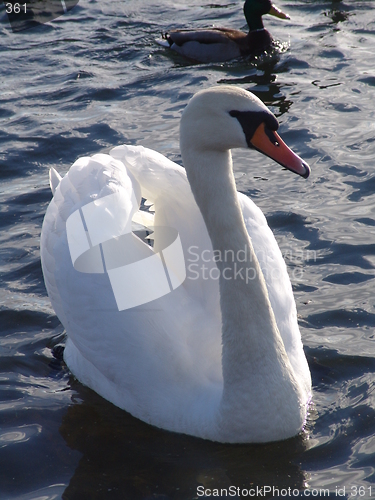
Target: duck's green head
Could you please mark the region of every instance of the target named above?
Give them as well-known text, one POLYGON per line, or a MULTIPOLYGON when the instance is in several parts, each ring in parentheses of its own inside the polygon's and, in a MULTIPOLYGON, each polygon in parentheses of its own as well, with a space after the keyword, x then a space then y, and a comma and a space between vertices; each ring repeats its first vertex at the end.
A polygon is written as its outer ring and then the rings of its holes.
POLYGON ((244 6, 244 14, 250 30, 251 31, 262 29, 264 28, 262 20, 262 15, 268 14, 273 15, 282 19, 289 19, 290 17, 282 12, 279 8, 272 4, 271 0, 246 0, 244 6))

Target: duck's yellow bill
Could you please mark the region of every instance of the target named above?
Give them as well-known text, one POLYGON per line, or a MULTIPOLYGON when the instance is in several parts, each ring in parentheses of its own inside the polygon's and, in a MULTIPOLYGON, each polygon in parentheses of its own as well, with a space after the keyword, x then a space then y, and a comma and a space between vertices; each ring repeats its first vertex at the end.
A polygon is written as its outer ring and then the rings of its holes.
POLYGON ((287 14, 281 11, 278 7, 273 4, 268 14, 272 15, 281 19, 290 19, 290 16, 287 14))

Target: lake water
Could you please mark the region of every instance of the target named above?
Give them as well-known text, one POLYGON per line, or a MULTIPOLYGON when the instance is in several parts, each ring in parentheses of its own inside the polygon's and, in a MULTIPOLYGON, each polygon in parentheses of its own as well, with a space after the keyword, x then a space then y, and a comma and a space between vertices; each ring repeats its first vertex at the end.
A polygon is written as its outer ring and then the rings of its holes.
POLYGON ((272 486, 285 494, 289 488, 316 495, 324 488, 345 498, 375 498, 375 145, 375 13, 373 1, 279 0, 278 5, 291 16, 290 22, 265 17, 265 24, 279 43, 279 53, 253 61, 234 61, 222 64, 191 64, 154 43, 160 32, 175 27, 205 27, 214 24, 245 29, 241 1, 177 2, 163 0, 81 1, 73 10, 46 25, 15 33, 10 30, 3 5, 0 9, 0 144, 0 267, 0 499, 200 499, 198 485, 206 490, 240 488, 249 493, 258 486, 258 498, 272 498, 272 486), (285 442, 262 445, 222 445, 161 431, 132 418, 74 380, 61 359, 66 335, 51 306, 45 290, 40 264, 39 239, 44 214, 51 197, 47 179, 50 166, 65 174, 77 157, 106 151, 122 142, 150 147, 179 162, 179 117, 189 98, 198 90, 223 82, 253 91, 279 117, 281 136, 313 169, 307 182, 283 170, 266 158, 262 167, 253 167, 247 151, 235 151, 234 166, 238 189, 252 197, 264 212, 284 254, 294 289, 301 331, 313 379, 313 404, 304 433, 285 442))

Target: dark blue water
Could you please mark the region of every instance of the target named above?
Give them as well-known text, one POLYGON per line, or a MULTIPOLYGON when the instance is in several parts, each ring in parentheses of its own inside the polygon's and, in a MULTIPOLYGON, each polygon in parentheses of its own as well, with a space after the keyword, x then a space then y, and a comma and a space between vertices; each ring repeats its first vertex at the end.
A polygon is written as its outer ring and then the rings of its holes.
POLYGON ((291 22, 265 18, 265 24, 280 43, 278 54, 254 61, 193 65, 154 44, 161 31, 174 27, 224 25, 243 29, 242 2, 216 2, 122 1, 80 2, 71 12, 44 26, 17 33, 11 31, 2 5, 0 9, 0 276, 0 499, 198 499, 199 485, 206 489, 270 487, 299 489, 313 494, 324 488, 354 499, 375 498, 375 298, 375 13, 373 1, 278 0, 279 6, 291 15, 291 22), (246 151, 235 151, 234 162, 238 189, 250 195, 264 211, 282 249, 294 288, 301 331, 313 378, 313 403, 305 433, 285 442, 263 445, 222 445, 160 431, 132 418, 74 380, 61 359, 66 337, 46 295, 40 266, 39 239, 44 214, 51 197, 47 179, 50 166, 64 174, 77 157, 102 152, 122 143, 147 145, 179 163, 178 129, 180 113, 194 92, 223 81, 253 91, 279 116, 281 137, 312 166, 312 176, 305 182, 266 160, 261 168, 252 168, 246 151))

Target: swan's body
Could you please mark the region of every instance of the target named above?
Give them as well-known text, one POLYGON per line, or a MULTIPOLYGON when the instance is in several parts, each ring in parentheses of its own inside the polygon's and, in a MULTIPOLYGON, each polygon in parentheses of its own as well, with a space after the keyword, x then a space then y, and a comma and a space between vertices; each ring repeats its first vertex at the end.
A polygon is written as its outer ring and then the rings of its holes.
POLYGON ((270 14, 283 19, 288 19, 289 17, 272 4, 270 0, 246 0, 244 7, 244 12, 249 28, 249 32, 245 33, 239 30, 227 28, 223 28, 172 30, 163 36, 164 40, 158 42, 169 48, 190 59, 201 62, 219 62, 226 61, 243 56, 256 55, 268 49, 271 45, 273 40, 271 34, 264 28, 261 15, 270 14))
POLYGON ((274 131, 277 127, 277 120, 258 99, 244 90, 227 87, 219 87, 197 93, 185 110, 181 122, 181 151, 186 171, 158 153, 142 147, 119 146, 111 154, 79 159, 63 179, 53 172, 50 180, 54 195, 46 214, 41 237, 41 257, 46 286, 53 306, 68 334, 64 356, 67 364, 77 378, 113 403, 146 422, 165 429, 223 442, 262 442, 284 439, 297 434, 304 425, 311 388, 310 374, 303 350, 291 286, 281 253, 261 211, 245 196, 236 192, 229 148, 254 146, 306 178, 309 172, 308 166, 285 146, 274 131), (154 274, 147 273, 145 263, 133 281, 120 283, 127 298, 121 307, 111 284, 111 269, 129 269, 129 264, 154 256, 163 251, 171 281, 170 293, 135 307, 127 308, 126 300, 134 298, 139 286, 153 286, 154 274), (155 243, 153 249, 132 233, 124 235, 142 196, 154 202, 155 243), (79 208, 91 240, 95 238, 95 231, 104 242, 95 247, 92 241, 83 261, 67 242, 67 229, 79 208), (186 273, 178 282, 178 269, 167 256, 168 236, 161 227, 178 231, 183 250, 186 273), (102 215, 90 219, 88 207, 99 209, 109 199, 116 199, 116 204, 105 210, 106 225, 99 228, 102 215), (113 240, 104 235, 109 226, 113 240), (82 266, 80 273, 72 266, 82 266), (98 224, 90 229, 92 220, 98 224))

